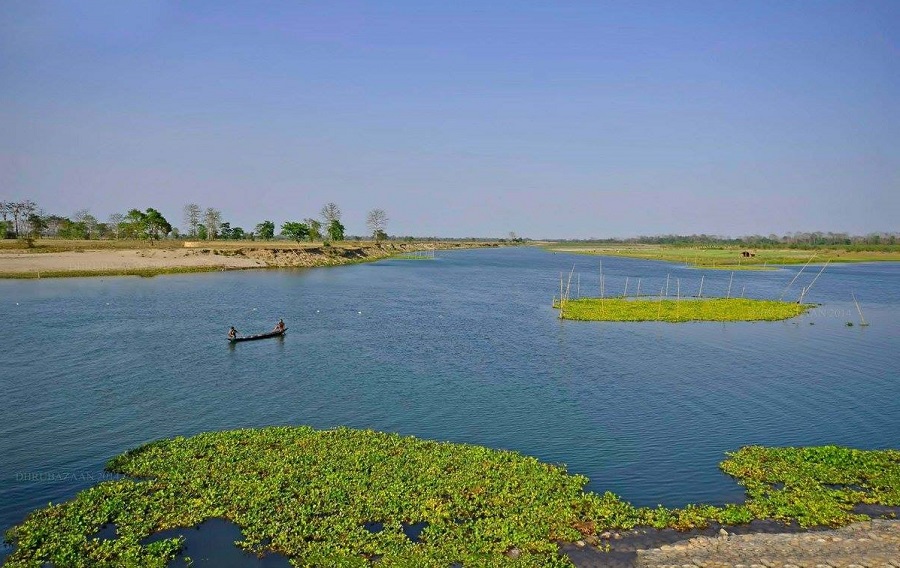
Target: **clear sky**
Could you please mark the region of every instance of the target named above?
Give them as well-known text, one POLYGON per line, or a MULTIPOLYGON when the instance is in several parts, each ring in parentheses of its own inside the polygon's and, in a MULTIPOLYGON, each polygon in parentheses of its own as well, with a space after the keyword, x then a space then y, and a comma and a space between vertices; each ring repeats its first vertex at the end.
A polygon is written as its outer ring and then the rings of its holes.
POLYGON ((221 209, 224 219, 248 229, 265 218, 278 222, 315 216, 326 201, 341 205, 348 234, 365 233, 365 212, 376 207, 388 211, 390 235, 505 236, 510 230, 531 238, 579 238, 671 233, 743 234, 818 230, 860 233, 900 230, 900 1, 585 2, 510 0, 311 1, 3 0, 0 4, 0 199, 32 199, 48 212, 66 215, 85 207, 103 221, 109 213, 154 206, 178 226, 188 201, 221 209))

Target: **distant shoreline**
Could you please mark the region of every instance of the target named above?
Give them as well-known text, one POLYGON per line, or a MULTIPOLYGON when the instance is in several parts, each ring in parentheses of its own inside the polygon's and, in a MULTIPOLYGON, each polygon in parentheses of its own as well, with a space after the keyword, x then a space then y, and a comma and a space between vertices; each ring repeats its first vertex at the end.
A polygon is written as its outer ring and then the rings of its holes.
POLYGON ((731 245, 699 246, 628 244, 589 244, 558 243, 545 246, 547 251, 600 256, 622 257, 680 263, 695 268, 722 270, 770 270, 786 265, 806 264, 878 262, 900 262, 900 250, 866 251, 848 249, 837 246, 825 246, 808 249, 774 248, 751 248, 731 245))
POLYGON ((30 279, 64 277, 119 276, 152 276, 164 274, 272 268, 336 266, 378 260, 398 255, 420 251, 497 247, 500 243, 475 241, 451 242, 416 242, 412 243, 388 242, 343 242, 326 245, 322 243, 248 242, 187 242, 175 244, 168 242, 155 244, 133 243, 129 246, 95 241, 40 241, 32 248, 0 249, 0 279, 30 279))

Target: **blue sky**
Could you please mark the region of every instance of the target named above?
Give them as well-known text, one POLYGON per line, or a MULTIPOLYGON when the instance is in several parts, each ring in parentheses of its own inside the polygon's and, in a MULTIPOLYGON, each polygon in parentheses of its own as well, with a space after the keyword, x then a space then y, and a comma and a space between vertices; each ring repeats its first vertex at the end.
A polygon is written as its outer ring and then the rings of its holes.
POLYGON ((420 1, 367 2, 87 1, 6 0, 0 4, 0 199, 33 199, 48 212, 66 215, 87 207, 99 218, 134 207, 155 207, 178 225, 185 202, 218 208, 231 223, 249 228, 264 219, 283 221, 315 216, 326 201, 340 204, 349 234, 363 233, 366 211, 378 207, 389 212, 389 234, 504 237, 510 230, 531 238, 600 237, 671 233, 746 234, 812 230, 866 232, 898 230, 900 214, 900 2, 642 2, 420 1))

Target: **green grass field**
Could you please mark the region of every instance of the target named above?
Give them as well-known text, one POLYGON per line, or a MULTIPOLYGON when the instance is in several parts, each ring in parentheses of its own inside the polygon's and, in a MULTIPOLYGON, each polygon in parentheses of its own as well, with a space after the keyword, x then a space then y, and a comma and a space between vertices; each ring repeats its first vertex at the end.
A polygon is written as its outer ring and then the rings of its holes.
POLYGON ((646 527, 687 529, 715 524, 742 524, 758 518, 797 522, 802 526, 837 526, 867 517, 852 512, 858 502, 900 507, 900 452, 895 450, 863 451, 832 446, 813 448, 775 448, 747 447, 729 455, 720 467, 747 489, 747 502, 722 506, 690 505, 680 509, 638 508, 610 493, 584 493, 586 478, 517 453, 348 428, 319 431, 306 427, 278 427, 209 433, 150 443, 110 460, 107 469, 130 477, 103 482, 79 493, 72 500, 38 509, 5 534, 15 547, 5 566, 124 566, 163 567, 184 545, 180 537, 142 545, 148 536, 170 528, 194 526, 209 518, 225 518, 240 526, 244 538, 235 545, 254 553, 278 552, 287 555, 295 566, 367 566, 377 557, 381 566, 445 567, 457 562, 467 566, 572 566, 568 558, 558 555, 557 542, 596 537, 603 531, 646 527), (416 543, 409 539, 403 529, 413 523, 426 523, 416 543), (100 539, 96 534, 107 524, 115 524, 115 537, 100 539), (370 523, 380 523, 382 530, 369 530, 370 523))
MULTIPOLYGON (((792 302, 739 298, 677 299, 591 298, 581 298, 567 300, 563 305, 562 319, 589 321, 653 321, 676 322, 701 321, 774 321, 788 319, 800 315, 813 307, 813 304, 799 304, 792 302)), ((559 309, 560 305, 558 300, 554 302, 554 308, 559 309)))

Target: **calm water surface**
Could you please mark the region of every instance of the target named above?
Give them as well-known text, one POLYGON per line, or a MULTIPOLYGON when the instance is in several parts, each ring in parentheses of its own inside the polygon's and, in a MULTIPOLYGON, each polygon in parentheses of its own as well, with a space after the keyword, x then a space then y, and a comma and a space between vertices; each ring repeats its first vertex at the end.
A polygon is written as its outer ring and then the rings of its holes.
MULTIPOLYGON (((638 505, 680 506, 690 502, 722 503, 743 498, 739 487, 716 468, 726 452, 747 444, 842 444, 865 448, 900 447, 900 263, 830 265, 807 297, 823 306, 806 316, 785 322, 680 324, 563 322, 549 304, 559 289, 559 273, 577 267, 582 295, 598 294, 598 258, 523 248, 440 253, 435 261, 389 261, 330 269, 235 272, 155 277, 0 281, 2 419, 0 423, 0 527, 18 523, 31 510, 66 498, 102 479, 105 460, 147 441, 202 431, 285 424, 307 424, 321 429, 344 425, 521 451, 590 477, 590 490, 612 490, 638 505), (267 332, 281 316, 290 329, 285 338, 229 346, 224 335, 231 324, 243 333, 267 332), (851 295, 854 291, 871 326, 860 328, 851 295)), ((658 295, 669 273, 671 295, 679 277, 683 294, 696 294, 701 275, 705 275, 704 294, 725 295, 730 273, 694 270, 667 263, 604 258, 606 293, 622 293, 625 277, 658 295)), ((768 272, 735 272, 732 294, 777 298, 800 267, 768 272)), ((788 294, 794 298, 818 271, 810 266, 788 294)))

